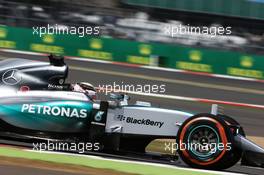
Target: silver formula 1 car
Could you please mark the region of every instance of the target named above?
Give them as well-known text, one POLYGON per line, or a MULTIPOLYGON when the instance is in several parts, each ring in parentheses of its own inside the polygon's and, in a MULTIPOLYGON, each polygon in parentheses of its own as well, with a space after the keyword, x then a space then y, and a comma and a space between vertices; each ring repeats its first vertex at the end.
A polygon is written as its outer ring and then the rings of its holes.
MULTIPOLYGON (((144 102, 137 102, 134 104, 128 104, 128 96, 124 94, 112 94, 108 101, 95 100, 85 93, 68 90, 50 90, 44 89, 38 90, 10 92, 6 90, 7 83, 1 91, 0 98, 0 135, 4 138, 11 138, 19 140, 43 140, 48 139, 70 141, 85 141, 93 143, 100 143, 100 151, 123 152, 128 152, 145 153, 146 146, 153 140, 161 138, 176 139, 177 150, 178 154, 184 162, 193 167, 208 169, 224 169, 234 165, 243 157, 242 162, 245 164, 263 166, 263 149, 245 138, 245 134, 242 128, 237 121, 228 116, 219 114, 217 105, 212 105, 211 113, 193 114, 175 109, 173 110, 152 107, 150 103, 144 102)), ((8 82, 11 87, 15 81, 24 82, 24 77, 28 78, 27 82, 33 78, 39 79, 37 72, 28 77, 26 72, 17 64, 15 68, 6 61, 1 67, 2 75, 2 81, 8 82), (17 71, 7 75, 15 77, 12 81, 4 78, 9 70, 17 71), (16 77, 16 73, 21 76, 16 77)), ((42 70, 41 66, 49 66, 54 67, 54 65, 47 63, 34 68, 32 61, 21 61, 16 60, 17 63, 27 63, 27 71, 42 70), (33 66, 32 70, 29 65, 33 66)), ((31 87, 30 84, 25 83, 21 85, 31 87)), ((64 80, 64 76, 57 76, 64 80)), ((66 64, 58 64, 62 66, 66 64)), ((44 76, 41 80, 45 80, 44 76)))

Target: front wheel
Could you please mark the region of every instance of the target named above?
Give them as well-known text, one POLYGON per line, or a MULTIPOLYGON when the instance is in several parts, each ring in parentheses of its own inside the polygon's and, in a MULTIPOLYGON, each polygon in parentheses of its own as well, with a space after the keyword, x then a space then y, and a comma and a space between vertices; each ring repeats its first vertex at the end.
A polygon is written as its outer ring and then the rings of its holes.
POLYGON ((198 114, 188 119, 183 123, 178 132, 176 141, 178 146, 178 152, 183 161, 191 167, 207 169, 225 169, 230 167, 234 165, 240 158, 236 157, 236 161, 232 161, 230 164, 230 159, 234 156, 234 152, 236 152, 238 148, 235 147, 234 140, 234 134, 223 118, 215 116, 211 114, 198 114))

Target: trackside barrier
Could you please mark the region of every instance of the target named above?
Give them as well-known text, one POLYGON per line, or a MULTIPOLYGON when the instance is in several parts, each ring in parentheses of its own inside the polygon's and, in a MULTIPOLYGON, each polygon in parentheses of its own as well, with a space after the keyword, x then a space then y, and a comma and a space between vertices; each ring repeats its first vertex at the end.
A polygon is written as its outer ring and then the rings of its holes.
POLYGON ((209 49, 201 49, 175 45, 152 43, 146 43, 124 40, 108 38, 87 36, 83 37, 79 37, 76 35, 50 35, 46 34, 41 37, 33 34, 33 29, 24 28, 0 26, 0 48, 42 53, 52 53, 65 55, 73 57, 92 58, 99 60, 111 61, 144 65, 158 66, 163 67, 183 70, 208 74, 218 74, 232 76, 244 77, 258 79, 264 79, 264 55, 253 55, 232 51, 228 51, 209 49))

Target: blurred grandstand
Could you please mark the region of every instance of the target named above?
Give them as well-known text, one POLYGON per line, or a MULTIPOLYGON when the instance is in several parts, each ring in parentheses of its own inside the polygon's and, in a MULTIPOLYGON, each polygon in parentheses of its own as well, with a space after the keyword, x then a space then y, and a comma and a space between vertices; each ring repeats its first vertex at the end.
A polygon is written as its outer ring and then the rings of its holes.
POLYGON ((172 0, 157 1, 143 0, 102 0, 98 1, 90 0, 78 0, 74 1, 64 0, 49 0, 45 1, 37 0, 13 0, 15 1, 0 0, 0 24, 4 25, 21 27, 44 26, 48 24, 53 25, 57 24, 63 26, 82 26, 86 25, 93 26, 102 26, 102 32, 103 37, 109 37, 149 42, 175 43, 186 45, 190 45, 193 47, 209 47, 233 50, 238 50, 243 52, 264 53, 264 22, 264 0, 209 0, 202 0, 198 1, 192 0, 180 0, 176 1, 172 0), (218 26, 232 26, 232 35, 226 36, 217 36, 213 38, 203 35, 179 35, 172 37, 164 34, 163 27, 167 24, 178 25, 205 26, 211 27, 218 26))

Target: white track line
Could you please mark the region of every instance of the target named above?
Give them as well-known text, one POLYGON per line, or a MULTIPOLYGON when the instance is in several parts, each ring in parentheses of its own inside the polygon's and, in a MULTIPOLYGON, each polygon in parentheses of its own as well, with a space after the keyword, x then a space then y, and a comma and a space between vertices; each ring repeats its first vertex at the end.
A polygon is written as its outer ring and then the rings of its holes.
MULTIPOLYGON (((225 75, 217 74, 206 73, 196 72, 171 68, 156 67, 152 66, 139 65, 135 64, 118 62, 112 61, 100 60, 88 58, 76 57, 69 56, 65 56, 65 58, 78 61, 92 62, 99 63, 110 64, 119 65, 142 68, 154 70, 166 71, 171 72, 178 72, 188 74, 196 75, 200 75, 204 76, 221 78, 230 79, 241 80, 248 81, 259 82, 264 83, 264 80, 257 79, 253 78, 240 77, 236 76, 225 75)), ((49 54, 33 52, 16 50, 4 49, 0 49, 0 51, 4 52, 13 53, 24 54, 31 55, 46 56, 49 54)))
POLYGON ((70 69, 79 71, 90 72, 100 74, 104 74, 116 76, 129 78, 133 78, 151 81, 156 81, 160 82, 176 84, 185 85, 202 88, 207 88, 220 90, 225 91, 231 91, 241 93, 248 93, 260 95, 264 95, 264 91, 262 90, 252 89, 239 87, 235 87, 224 85, 219 85, 208 83, 203 83, 194 81, 174 79, 162 77, 158 77, 151 75, 147 75, 132 73, 128 73, 117 71, 111 70, 107 70, 92 68, 81 67, 75 66, 69 66, 70 69))
MULTIPOLYGON (((260 109, 264 109, 264 105, 253 104, 234 102, 218 100, 207 99, 199 98, 188 97, 171 95, 161 94, 147 93, 131 91, 116 91, 114 92, 119 92, 131 94, 143 96, 153 97, 160 98, 170 99, 186 101, 191 101, 204 103, 217 104, 228 105, 233 106, 244 107, 260 109)), ((107 91, 109 93, 108 89, 99 87, 96 87, 96 88, 99 93, 103 93, 107 91)))
MULTIPOLYGON (((205 170, 199 169, 189 168, 179 167, 175 165, 168 165, 159 163, 141 162, 142 161, 126 160, 118 159, 106 158, 101 156, 97 156, 80 154, 67 153, 59 152, 47 151, 43 151, 40 153, 53 154, 57 154, 74 156, 85 157, 94 159, 99 160, 109 161, 123 163, 136 164, 153 166, 160 167, 175 169, 182 170, 197 172, 206 173, 216 174, 227 175, 245 175, 240 173, 225 172, 209 170, 205 170)), ((39 154, 39 151, 30 150, 26 149, 25 151, 34 152, 38 152, 39 154)))

